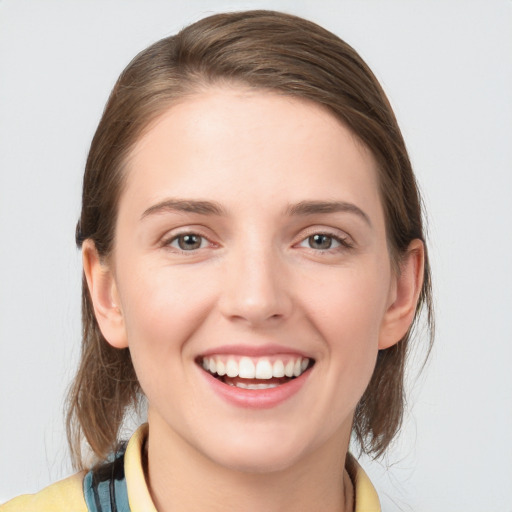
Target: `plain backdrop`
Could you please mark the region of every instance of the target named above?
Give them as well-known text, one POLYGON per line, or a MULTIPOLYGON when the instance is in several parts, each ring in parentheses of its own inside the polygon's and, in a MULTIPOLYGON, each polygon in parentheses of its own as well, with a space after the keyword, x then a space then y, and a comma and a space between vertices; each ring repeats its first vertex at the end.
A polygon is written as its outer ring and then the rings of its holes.
POLYGON ((379 0, 263 1, 81 0, 0 0, 0 502, 21 493, 32 492, 70 473, 63 424, 63 397, 76 365, 80 340, 79 294, 81 277, 80 256, 74 245, 74 230, 79 210, 81 178, 89 144, 113 82, 130 59, 149 44, 206 15, 219 11, 261 8, 283 10, 312 19, 341 36, 361 53, 380 79, 397 113, 424 196, 428 215, 437 315, 437 340, 426 370, 417 378, 422 351, 413 360, 408 412, 401 437, 381 462, 361 460, 379 490, 384 511, 453 512, 512 511, 512 100, 512 4, 511 0, 453 1, 379 0))

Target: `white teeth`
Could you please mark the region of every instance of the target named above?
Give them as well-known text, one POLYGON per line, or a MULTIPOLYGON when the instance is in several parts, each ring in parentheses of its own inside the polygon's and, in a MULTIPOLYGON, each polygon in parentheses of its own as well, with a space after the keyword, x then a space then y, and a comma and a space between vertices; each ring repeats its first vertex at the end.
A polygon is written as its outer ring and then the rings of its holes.
POLYGON ((239 370, 237 362, 233 359, 228 359, 226 366, 226 375, 229 377, 234 378, 232 377, 237 377, 239 373, 239 370))
POLYGON ((254 384, 247 384, 242 382, 238 382, 235 384, 231 384, 236 387, 244 389, 253 389, 251 390, 259 389, 268 389, 273 388, 278 386, 278 384, 276 383, 270 383, 266 384, 262 383, 254 384))
POLYGON ((216 373, 220 376, 224 376, 226 373, 226 366, 223 361, 219 360, 218 359, 216 366, 216 373))
POLYGON ((274 377, 279 378, 284 377, 285 375, 284 363, 280 360, 276 360, 273 365, 273 367, 272 372, 274 377))
POLYGON ((293 377, 294 373, 294 362, 295 361, 291 360, 286 364, 285 369, 285 376, 289 377, 293 377))
POLYGON ((272 366, 269 361, 268 359, 263 359, 259 360, 256 366, 256 372, 255 377, 258 379, 271 379, 273 375, 272 374, 272 366))
POLYGON ((296 361, 294 367, 294 376, 296 377, 300 376, 301 372, 301 361, 300 359, 296 361))
POLYGON ((252 360, 248 357, 241 357, 239 364, 239 369, 238 373, 239 377, 249 379, 254 379, 256 374, 256 369, 254 364, 252 360))
MULTIPOLYGON (((243 356, 239 360, 234 356, 227 357, 215 356, 211 357, 204 357, 202 361, 202 367, 207 371, 214 375, 223 376, 225 375, 230 378, 240 377, 242 379, 255 379, 268 380, 274 378, 281 378, 286 377, 290 378, 300 376, 309 366, 310 360, 307 358, 297 357, 287 360, 286 365, 282 359, 276 359, 272 364, 268 358, 254 358, 243 356)), ((261 384, 265 387, 269 384, 261 384)), ((261 389, 259 388, 249 388, 252 389, 261 389)))

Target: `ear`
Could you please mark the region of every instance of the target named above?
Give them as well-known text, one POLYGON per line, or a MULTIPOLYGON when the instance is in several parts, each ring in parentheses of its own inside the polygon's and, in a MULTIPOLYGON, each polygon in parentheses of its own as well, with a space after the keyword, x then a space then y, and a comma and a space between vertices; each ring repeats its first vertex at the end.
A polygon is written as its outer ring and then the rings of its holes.
POLYGON ((397 343, 404 337, 412 323, 423 282, 424 260, 424 245, 421 240, 415 239, 410 244, 400 263, 399 274, 395 276, 390 295, 390 299, 381 328, 379 343, 379 349, 385 349, 397 343))
POLYGON ((90 296, 93 304, 96 319, 103 335, 109 344, 116 348, 125 348, 128 346, 125 328, 125 325, 116 284, 112 270, 106 263, 101 261, 93 241, 88 239, 83 242, 82 251, 83 267, 88 286, 90 296))

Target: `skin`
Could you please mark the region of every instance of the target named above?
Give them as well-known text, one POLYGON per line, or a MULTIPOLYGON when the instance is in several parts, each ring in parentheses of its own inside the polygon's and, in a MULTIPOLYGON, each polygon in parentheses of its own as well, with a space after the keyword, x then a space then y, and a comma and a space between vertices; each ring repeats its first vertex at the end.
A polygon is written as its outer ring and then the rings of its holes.
POLYGON ((317 104, 265 92, 225 86, 211 89, 186 98, 162 114, 133 148, 127 167, 126 186, 120 199, 114 250, 108 261, 100 261, 90 240, 84 246, 84 267, 100 328, 108 342, 118 348, 129 347, 138 377, 149 403, 148 483, 158 511, 242 509, 246 511, 351 510, 353 498, 350 478, 340 468, 347 452, 354 410, 372 375, 378 350, 391 346, 405 334, 411 322, 421 285, 423 246, 415 240, 403 258, 400 275, 394 273, 388 251, 384 215, 378 189, 378 175, 374 159, 345 126, 317 104), (315 359, 306 382, 296 394, 272 408, 254 409, 235 406, 213 393, 196 361, 201 354, 226 344, 265 348, 270 342, 315 359), (160 206, 168 200, 213 201, 223 212, 209 213, 178 211, 160 206), (323 201, 345 203, 343 211, 296 211, 292 205, 323 201), (179 249, 185 234, 199 235, 199 249, 179 249), (311 237, 319 233, 330 248, 319 247, 311 237))

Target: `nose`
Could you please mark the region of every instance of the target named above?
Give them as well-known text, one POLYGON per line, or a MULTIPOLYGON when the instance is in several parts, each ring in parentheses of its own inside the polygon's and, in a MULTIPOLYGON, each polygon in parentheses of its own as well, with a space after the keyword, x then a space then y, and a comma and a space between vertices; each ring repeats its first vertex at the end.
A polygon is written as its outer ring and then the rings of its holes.
POLYGON ((232 321, 244 323, 253 327, 265 325, 273 325, 289 317, 292 311, 291 289, 287 284, 287 277, 286 266, 282 258, 271 247, 261 248, 261 246, 256 249, 248 247, 233 252, 226 265, 225 281, 219 303, 220 310, 225 317, 232 321))

